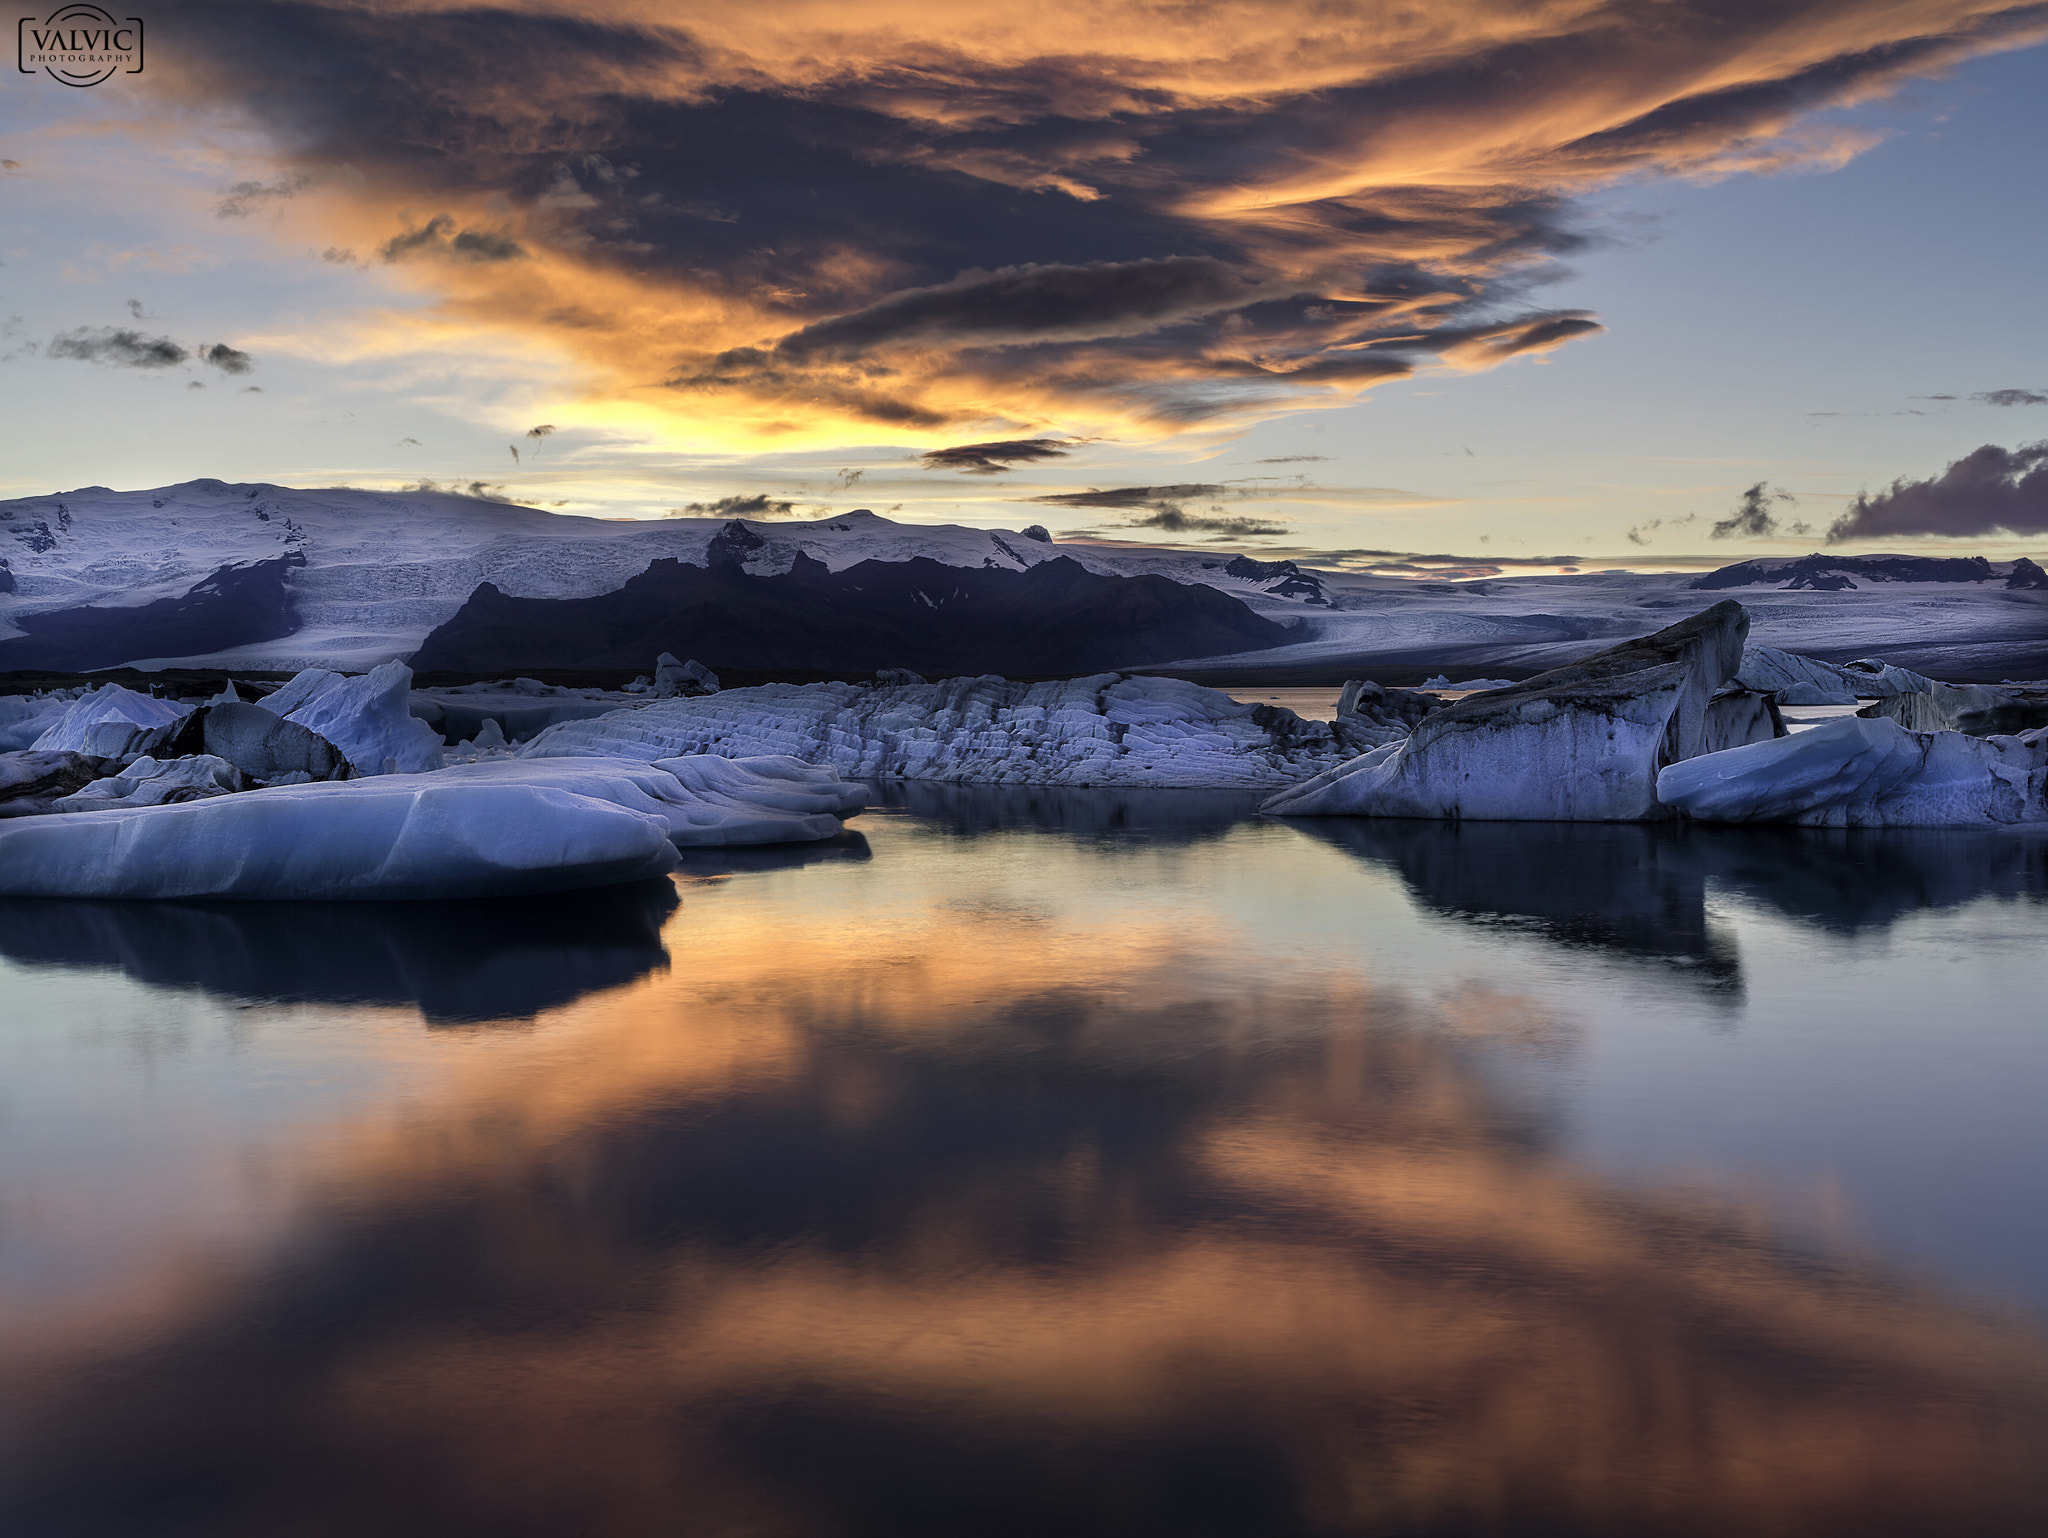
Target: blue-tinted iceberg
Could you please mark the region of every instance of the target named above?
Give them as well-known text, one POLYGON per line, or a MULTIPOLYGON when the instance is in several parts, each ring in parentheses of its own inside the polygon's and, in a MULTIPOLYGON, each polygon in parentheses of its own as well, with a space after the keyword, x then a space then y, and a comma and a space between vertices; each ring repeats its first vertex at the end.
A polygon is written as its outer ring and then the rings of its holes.
POLYGON ((163 898, 335 900, 478 898, 535 894, 626 882, 664 874, 677 864, 666 820, 599 799, 535 784, 454 783, 423 775, 279 787, 181 804, 15 819, 0 823, 0 896, 44 898, 163 898))
POLYGON ((412 716, 408 705, 413 673, 402 664, 391 661, 353 678, 316 669, 302 671, 261 702, 263 709, 305 727, 342 750, 356 774, 417 773, 442 766, 441 736, 431 725, 412 716))
POLYGON ((1749 621, 1740 604, 1724 601, 1676 625, 1503 689, 1472 696, 1423 718, 1405 740, 1388 743, 1271 798, 1262 809, 1277 815, 1364 815, 1453 820, 1630 822, 1671 816, 1656 798, 1656 775, 1661 765, 1775 734, 1781 727, 1762 696, 1721 688, 1738 666, 1749 621))
POLYGON ((461 785, 523 785, 549 787, 606 801, 664 820, 673 843, 687 847, 720 847, 816 841, 841 833, 840 817, 859 811, 867 802, 866 787, 841 781, 832 771, 785 757, 726 758, 689 756, 650 763, 628 759, 579 757, 531 760, 496 759, 449 767, 428 777, 438 783, 461 785))
POLYGON ((100 758, 120 758, 144 752, 162 740, 190 711, 192 706, 161 700, 110 683, 69 703, 31 744, 34 751, 72 751, 100 758))
POLYGON ((1667 805, 1701 821, 1781 823, 1828 827, 1995 826, 2048 820, 2048 728, 2016 736, 1978 738, 1952 731, 1910 732, 1891 719, 1849 717, 1778 740, 1756 743, 1670 765, 1657 778, 1658 797, 1667 805))
POLYGON ((553 725, 520 750, 520 761, 565 757, 624 757, 648 762, 698 754, 740 759, 770 754, 828 766, 847 779, 886 778, 964 783, 1272 789, 1343 763, 1376 739, 1339 723, 1311 722, 1272 706, 1241 704, 1221 692, 1173 679, 1107 674, 1029 685, 986 676, 910 685, 774 684, 627 707, 597 719, 553 725))

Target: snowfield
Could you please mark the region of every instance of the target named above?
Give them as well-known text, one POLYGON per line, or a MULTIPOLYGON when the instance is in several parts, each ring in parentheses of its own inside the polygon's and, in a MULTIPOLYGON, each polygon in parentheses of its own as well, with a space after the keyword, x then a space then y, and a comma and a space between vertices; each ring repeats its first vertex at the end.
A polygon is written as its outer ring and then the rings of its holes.
MULTIPOLYGON (((23 622, 71 611, 124 611, 205 600, 204 585, 229 575, 256 586, 279 581, 292 616, 268 640, 111 657, 94 666, 362 670, 409 655, 485 581, 514 598, 590 598, 614 592, 660 557, 703 566, 715 540, 751 575, 786 573, 800 552, 838 572, 865 560, 930 559, 954 566, 1020 571, 1065 555, 1102 576, 1155 575, 1228 593, 1262 616, 1302 626, 1298 643, 1244 654, 1185 658, 1152 667, 1256 672, 1280 678, 1291 669, 1355 671, 1413 662, 1435 669, 1548 668, 1657 629, 1714 601, 1695 575, 1606 573, 1437 583, 1314 570, 1209 551, 1112 547, 1018 531, 898 523, 865 511, 810 522, 610 521, 437 493, 312 490, 200 480, 150 491, 83 490, 0 503, 0 648, 29 635, 23 622)), ((2048 674, 2048 589, 2016 585, 2013 563, 1993 563, 1983 581, 1879 580, 1860 572, 1820 586, 1805 562, 1756 563, 1758 581, 1727 590, 1749 609, 1752 642, 1840 662, 1874 654, 1934 676, 1987 680, 2048 674)))

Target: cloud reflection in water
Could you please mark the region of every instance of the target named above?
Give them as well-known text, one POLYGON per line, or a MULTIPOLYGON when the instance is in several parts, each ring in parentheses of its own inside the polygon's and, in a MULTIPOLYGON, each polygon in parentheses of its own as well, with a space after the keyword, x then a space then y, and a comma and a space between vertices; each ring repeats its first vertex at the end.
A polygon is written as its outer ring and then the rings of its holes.
MULTIPOLYGON (((951 822, 875 818, 875 858, 692 888, 666 934, 677 968, 564 1012, 574 1049, 478 1067, 442 1104, 340 1140, 286 1257, 237 1273, 149 1340, 84 1343, 76 1370, 17 1422, 16 1499, 25 1530, 117 1534, 839 1534, 1791 1534, 2024 1533, 2047 1507, 2048 1345, 2032 1322, 1987 1311, 1772 1223, 1762 1206, 1616 1184, 1566 1157, 1542 1072, 1579 1052, 1579 1026, 1553 999, 1453 976, 1434 992, 1389 982, 1359 955, 1308 972, 1263 951, 1227 894, 1234 883, 1318 880, 1356 902, 1289 829, 1156 819, 1119 838, 1049 812, 998 815, 994 840, 951 822)), ((1499 871, 1552 866, 1525 915, 1540 929, 1587 905, 1608 937, 1581 955, 1639 957, 1650 942, 1589 895, 1620 879, 1617 907, 1642 900, 1614 843, 1490 844, 1494 909, 1463 897, 1471 829, 1409 831, 1374 852, 1442 911, 1513 909, 1499 871)), ((1649 895, 1679 893, 1672 955, 1711 955, 1690 923, 1682 840, 1654 845, 1649 895)), ((1393 943, 1427 943, 1389 907, 1393 943)))

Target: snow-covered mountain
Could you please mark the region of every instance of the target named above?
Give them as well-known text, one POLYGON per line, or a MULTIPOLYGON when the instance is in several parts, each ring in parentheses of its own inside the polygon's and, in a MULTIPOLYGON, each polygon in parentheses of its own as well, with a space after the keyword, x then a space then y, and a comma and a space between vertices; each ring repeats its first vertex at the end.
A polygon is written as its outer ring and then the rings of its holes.
POLYGON ((2048 675, 2048 592, 2034 563, 1959 563, 1916 557, 1803 558, 1793 562, 1745 562, 1707 576, 1610 573, 1435 583, 1314 570, 1217 552, 1053 542, 1045 533, 899 523, 864 511, 807 523, 687 519, 615 522, 439 493, 294 488, 200 480, 150 491, 83 490, 0 503, 0 670, 178 666, 284 670, 313 666, 358 669, 413 654, 437 628, 449 624, 485 582, 507 599, 588 600, 619 593, 659 559, 765 577, 788 576, 800 558, 839 574, 865 561, 930 563, 1015 574, 1064 558, 1101 577, 1159 577, 1216 590, 1300 638, 1234 654, 1129 661, 1295 677, 1376 671, 1391 680, 1408 667, 1526 670, 1550 666, 1706 605, 1708 591, 1732 587, 1752 614, 1752 641, 1838 660, 1875 654, 1944 677, 2048 675))

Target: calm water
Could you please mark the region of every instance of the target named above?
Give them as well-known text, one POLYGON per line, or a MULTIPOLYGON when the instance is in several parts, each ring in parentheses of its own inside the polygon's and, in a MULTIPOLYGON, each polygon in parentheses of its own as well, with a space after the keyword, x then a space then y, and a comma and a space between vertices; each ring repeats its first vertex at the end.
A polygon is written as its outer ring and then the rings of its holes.
POLYGON ((2009 1535, 2048 1527, 2048 843, 2030 839, 1260 821, 1230 797, 897 789, 840 844, 700 865, 654 890, 481 910, 0 904, 0 1526, 10 1537, 1039 1538, 1043 1535, 2009 1535))

